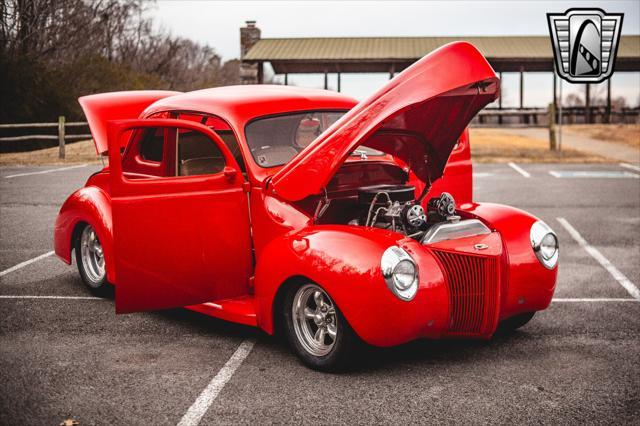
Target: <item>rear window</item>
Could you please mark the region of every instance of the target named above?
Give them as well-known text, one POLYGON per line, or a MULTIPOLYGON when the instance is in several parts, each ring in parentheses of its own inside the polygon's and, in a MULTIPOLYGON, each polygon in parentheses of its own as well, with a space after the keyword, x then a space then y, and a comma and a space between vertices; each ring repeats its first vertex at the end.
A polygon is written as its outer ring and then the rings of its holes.
POLYGON ((246 173, 246 168, 242 153, 237 140, 231 128, 226 121, 219 117, 200 113, 194 113, 180 112, 177 118, 186 120, 193 121, 203 124, 216 132, 224 142, 227 147, 238 164, 242 172, 246 173))

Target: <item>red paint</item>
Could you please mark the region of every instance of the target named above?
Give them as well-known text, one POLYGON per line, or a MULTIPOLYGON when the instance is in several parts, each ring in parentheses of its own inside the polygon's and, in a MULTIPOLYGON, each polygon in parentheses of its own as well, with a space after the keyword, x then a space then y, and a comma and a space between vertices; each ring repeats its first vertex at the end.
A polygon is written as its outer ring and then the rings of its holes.
POLYGON ((492 68, 476 48, 466 42, 457 42, 441 47, 410 66, 369 98, 352 109, 296 157, 275 174, 272 180, 273 190, 287 200, 299 200, 309 195, 318 193, 329 181, 347 157, 358 145, 363 144, 396 156, 409 165, 418 178, 424 182, 434 181, 441 176, 453 147, 468 123, 478 111, 497 97, 499 90, 499 82, 492 68), (429 155, 429 161, 425 161, 425 155, 429 155))
MULTIPOLYGON (((73 232, 80 222, 93 225, 104 247, 109 281, 117 285, 116 308, 119 313, 179 306, 274 333, 274 302, 285 285, 294 285, 304 279, 319 283, 336 303, 358 335, 370 344, 387 347, 420 338, 461 337, 489 338, 500 320, 518 313, 546 309, 554 292, 557 271, 541 267, 530 246, 529 230, 536 218, 525 212, 502 205, 473 203, 471 164, 468 133, 464 128, 475 112, 498 95, 498 80, 484 58, 468 43, 454 43, 426 56, 361 104, 339 93, 282 86, 243 86, 219 88, 174 95, 166 92, 132 92, 84 97, 81 101, 92 127, 99 152, 109 151, 110 166, 90 178, 84 187, 72 194, 62 207, 55 226, 55 252, 70 264, 73 232), (495 232, 426 246, 401 234, 376 228, 338 224, 313 224, 313 214, 323 188, 330 194, 353 195, 358 185, 405 181, 406 172, 418 195, 431 179, 430 197, 445 191, 452 193, 460 206, 460 215, 484 221, 495 232), (350 111, 284 167, 262 168, 254 162, 244 135, 245 125, 257 117, 310 110, 350 111), (200 132, 218 146, 227 166, 217 174, 175 177, 175 162, 149 162, 142 158, 138 140, 131 129, 165 127, 168 136, 188 130, 200 132), (419 289, 412 302, 401 301, 387 289, 380 271, 381 254, 391 245, 401 246, 416 260, 420 273, 419 289), (361 143, 389 154, 364 160, 348 154, 361 143), (230 133, 237 139, 239 152, 235 158, 216 131, 230 133), (468 290, 482 295, 466 305, 463 296, 468 290), (489 249, 478 253, 475 244, 488 244, 489 249), (244 161, 246 173, 241 173, 236 157, 244 161), (113 122, 114 118, 139 118, 113 122), (425 164, 424 153, 433 160, 425 164)), ((164 146, 165 159, 175 155, 175 143, 164 146)))
POLYGON ((116 310, 121 313, 190 305, 207 301, 232 298, 248 294, 248 280, 251 274, 251 250, 247 198, 242 186, 243 180, 236 162, 220 137, 207 127, 191 121, 164 119, 149 119, 110 122, 109 155, 114 244, 117 255, 115 259, 119 287, 116 293, 116 310), (199 131, 214 141, 224 156, 227 166, 224 172, 211 175, 187 176, 156 179, 129 179, 123 175, 122 156, 118 148, 130 129, 172 126, 199 131))
POLYGON ((74 231, 78 225, 87 223, 92 226, 96 232, 102 244, 105 255, 107 278, 110 282, 117 282, 115 274, 113 243, 112 216, 112 206, 110 196, 103 186, 90 184, 90 182, 100 180, 92 177, 84 188, 79 189, 70 196, 62 206, 55 223, 54 232, 54 249, 56 254, 68 264, 71 264, 71 251, 73 247, 72 237, 74 231))
POLYGON ((502 238, 506 255, 503 259, 503 273, 508 284, 503 285, 503 294, 501 300, 500 318, 503 319, 519 313, 535 311, 546 309, 551 302, 555 289, 558 267, 551 270, 547 269, 537 262, 529 241, 529 233, 531 225, 538 219, 528 213, 512 207, 490 203, 471 203, 460 206, 464 216, 475 217, 483 221, 491 228, 499 232, 502 238))
POLYGON ((164 91, 127 91, 123 92, 113 92, 86 96, 79 98, 79 101, 89 124, 98 155, 103 154, 108 150, 107 133, 107 122, 110 120, 133 119, 138 117, 143 110, 156 101, 163 98, 177 95, 180 92, 164 91))

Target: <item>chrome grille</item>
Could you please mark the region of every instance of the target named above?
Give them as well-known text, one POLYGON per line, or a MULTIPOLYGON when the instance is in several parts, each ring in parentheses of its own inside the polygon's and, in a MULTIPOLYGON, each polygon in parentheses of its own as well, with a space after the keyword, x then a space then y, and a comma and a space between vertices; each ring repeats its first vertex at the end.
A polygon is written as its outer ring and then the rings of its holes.
POLYGON ((495 329, 497 322, 499 291, 499 259, 495 257, 484 257, 434 250, 434 253, 441 263, 449 288, 450 318, 449 334, 463 336, 474 336, 491 335, 495 329))

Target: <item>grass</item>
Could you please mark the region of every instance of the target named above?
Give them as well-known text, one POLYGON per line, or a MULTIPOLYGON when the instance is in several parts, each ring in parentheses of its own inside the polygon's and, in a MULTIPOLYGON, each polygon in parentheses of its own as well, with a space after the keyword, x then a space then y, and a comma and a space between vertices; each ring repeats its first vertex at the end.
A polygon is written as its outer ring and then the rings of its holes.
MULTIPOLYGON (((475 162, 484 163, 500 162, 543 163, 553 162, 570 163, 599 163, 612 161, 603 157, 593 155, 574 150, 566 149, 561 153, 549 151, 548 146, 548 141, 510 134, 502 129, 488 128, 471 128, 470 134, 472 157, 475 162)), ((58 160, 58 147, 48 148, 30 152, 0 154, 0 165, 80 164, 99 164, 100 160, 96 155, 94 146, 91 140, 87 140, 66 145, 66 160, 58 160)), ((640 132, 640 125, 596 125, 592 128, 578 125, 564 127, 581 132, 587 132, 593 137, 614 139, 618 142, 639 146, 640 132)))
POLYGON ((579 134, 593 139, 597 139, 627 145, 636 148, 640 148, 640 124, 593 124, 591 125, 564 125, 563 128, 569 132, 579 134))
POLYGON ((473 161, 479 163, 504 163, 509 162, 532 163, 598 163, 611 162, 612 160, 599 156, 565 148, 562 152, 550 151, 548 141, 513 134, 501 129, 491 128, 471 128, 470 133, 470 138, 472 157, 473 161))
POLYGON ((65 149, 66 159, 62 160, 58 158, 58 146, 29 152, 11 153, 4 153, 0 154, 0 165, 6 166, 9 165, 38 165, 49 164, 53 165, 64 164, 79 164, 83 163, 90 164, 99 164, 100 160, 97 155, 92 140, 75 142, 71 144, 66 144, 65 149))

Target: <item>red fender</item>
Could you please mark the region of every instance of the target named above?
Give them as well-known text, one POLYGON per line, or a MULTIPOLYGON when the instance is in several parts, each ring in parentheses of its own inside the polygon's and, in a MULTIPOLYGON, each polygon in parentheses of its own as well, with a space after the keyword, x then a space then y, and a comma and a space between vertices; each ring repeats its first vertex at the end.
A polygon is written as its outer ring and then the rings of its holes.
POLYGON ((551 302, 555 288, 557 276, 558 266, 550 270, 541 265, 533 252, 530 241, 530 228, 539 219, 525 211, 505 205, 489 203, 468 203, 460 206, 461 214, 466 217, 473 217, 483 221, 491 228, 500 232, 503 240, 505 254, 503 266, 503 283, 500 319, 504 319, 519 313, 537 311, 546 309, 551 302))
POLYGON ((109 282, 114 283, 116 279, 114 262, 111 201, 109 195, 101 189, 95 186, 87 186, 76 191, 67 199, 61 208, 55 224, 54 235, 54 247, 56 255, 68 264, 71 264, 71 252, 73 244, 74 231, 78 223, 85 222, 91 225, 96 232, 104 250, 105 257, 107 278, 109 282))
POLYGON ((274 304, 276 295, 282 284, 293 277, 303 277, 320 285, 335 302, 355 332, 367 343, 378 346, 392 346, 413 340, 419 337, 439 337, 448 324, 448 294, 440 268, 432 255, 417 242, 398 234, 376 228, 352 227, 341 225, 317 225, 274 240, 265 246, 256 268, 255 289, 257 317, 259 326, 271 335, 274 330, 274 304), (380 262, 383 252, 391 245, 398 245, 411 254, 421 270, 418 293, 411 302, 399 300, 387 287, 380 271, 380 262))

